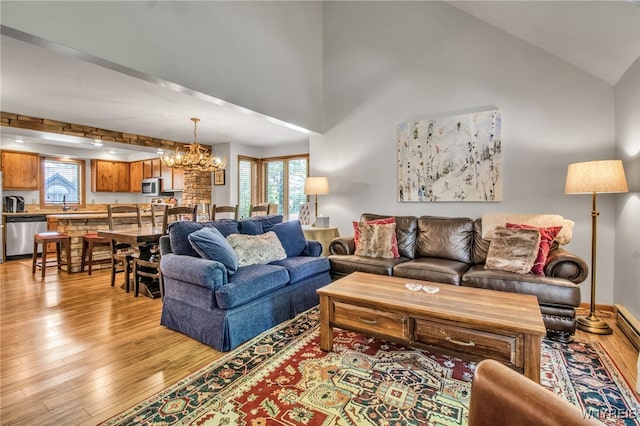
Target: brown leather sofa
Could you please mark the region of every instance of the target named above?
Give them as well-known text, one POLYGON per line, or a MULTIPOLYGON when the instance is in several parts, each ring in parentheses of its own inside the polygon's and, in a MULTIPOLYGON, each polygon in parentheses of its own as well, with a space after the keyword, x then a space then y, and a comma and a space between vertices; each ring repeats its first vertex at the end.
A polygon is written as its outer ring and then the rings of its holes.
POLYGON ((532 426, 603 425, 595 419, 589 419, 578 408, 554 393, 504 365, 494 360, 484 360, 477 364, 472 384, 468 423, 468 426, 532 426))
MULTIPOLYGON (((484 269, 490 241, 482 238, 482 219, 427 216, 395 216, 399 256, 392 259, 356 256, 353 236, 338 237, 329 244, 332 279, 336 279, 357 271, 442 283, 533 295, 537 296, 548 337, 556 341, 570 342, 576 332, 575 309, 581 301, 579 284, 587 278, 588 266, 584 260, 559 246, 552 247, 542 276, 484 269)), ((362 221, 386 218, 390 216, 364 213, 361 217, 362 221)))

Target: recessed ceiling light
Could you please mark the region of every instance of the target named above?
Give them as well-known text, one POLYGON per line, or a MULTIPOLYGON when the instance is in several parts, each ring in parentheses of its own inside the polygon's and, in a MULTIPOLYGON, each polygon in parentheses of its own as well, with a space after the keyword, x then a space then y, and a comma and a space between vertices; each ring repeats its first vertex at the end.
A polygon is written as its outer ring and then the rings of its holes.
POLYGON ((16 139, 15 142, 19 144, 25 143, 24 142, 24 140, 20 139, 16 139))

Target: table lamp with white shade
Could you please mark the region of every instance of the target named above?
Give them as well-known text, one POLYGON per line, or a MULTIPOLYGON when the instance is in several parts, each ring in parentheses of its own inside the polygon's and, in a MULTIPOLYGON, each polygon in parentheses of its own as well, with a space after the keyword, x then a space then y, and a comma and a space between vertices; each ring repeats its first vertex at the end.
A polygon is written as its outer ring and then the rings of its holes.
POLYGON ((568 169, 565 188, 565 194, 592 194, 592 222, 591 291, 590 312, 588 316, 578 318, 577 327, 581 330, 595 334, 611 334, 612 330, 607 323, 597 317, 595 310, 596 282, 596 252, 597 218, 599 214, 596 208, 596 193, 619 193, 628 191, 622 160, 601 160, 569 164, 568 169))
POLYGON ((327 177, 307 177, 305 181, 304 190, 305 195, 315 195, 315 216, 317 219, 318 213, 318 204, 317 197, 320 193, 320 195, 329 193, 329 186, 327 177))

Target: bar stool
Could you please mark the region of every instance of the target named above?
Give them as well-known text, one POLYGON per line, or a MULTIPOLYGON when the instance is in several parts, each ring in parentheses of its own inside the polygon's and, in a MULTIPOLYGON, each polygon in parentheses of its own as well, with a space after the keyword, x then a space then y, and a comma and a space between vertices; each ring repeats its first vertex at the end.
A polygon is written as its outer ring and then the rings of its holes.
POLYGON ((63 264, 67 265, 67 272, 70 272, 70 257, 71 240, 69 235, 67 234, 52 231, 50 232, 43 232, 34 235, 34 244, 32 266, 32 274, 35 274, 36 266, 40 267, 42 271, 42 278, 44 278, 47 265, 47 244, 52 243, 56 243, 56 264, 59 271, 63 264), (62 264, 61 257, 61 244, 65 243, 66 262, 62 264), (37 262, 38 245, 42 243, 42 257, 41 262, 37 262))
POLYGON ((110 253, 111 241, 109 238, 100 237, 94 232, 82 235, 83 241, 81 260, 81 272, 84 272, 86 264, 88 267, 88 275, 92 275, 92 267, 94 264, 111 263, 110 253), (109 253, 109 258, 93 261, 93 251, 95 246, 104 246, 108 247, 109 253))

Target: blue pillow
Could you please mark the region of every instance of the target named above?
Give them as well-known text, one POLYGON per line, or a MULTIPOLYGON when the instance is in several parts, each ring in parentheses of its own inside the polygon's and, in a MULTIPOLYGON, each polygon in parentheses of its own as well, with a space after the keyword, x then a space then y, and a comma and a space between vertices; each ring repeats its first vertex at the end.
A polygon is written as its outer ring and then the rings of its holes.
POLYGON ((305 237, 299 220, 294 220, 273 225, 272 230, 278 237, 288 257, 293 257, 298 256, 307 248, 307 241, 305 237))
POLYGON ((229 234, 239 233, 239 221, 234 219, 222 219, 208 222, 203 222, 203 227, 212 227, 216 229, 226 238, 229 234))
POLYGON ((259 235, 271 231, 274 225, 282 222, 284 216, 280 215, 264 215, 262 216, 255 216, 241 220, 239 223, 239 227, 240 233, 250 235, 259 235))
POLYGON ((190 221, 179 221, 170 224, 168 228, 169 238, 170 236, 171 249, 174 254, 181 255, 186 255, 194 257, 199 257, 198 253, 193 248, 189 242, 188 235, 195 231, 199 230, 203 228, 203 224, 201 223, 190 221))
POLYGON ((230 244, 220 232, 215 227, 205 227, 188 235, 188 239, 194 249, 202 258, 217 261, 223 264, 231 275, 236 272, 238 268, 238 259, 233 249, 230 244))

